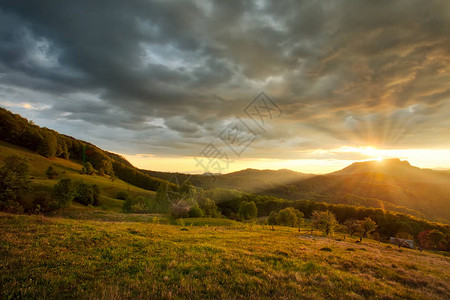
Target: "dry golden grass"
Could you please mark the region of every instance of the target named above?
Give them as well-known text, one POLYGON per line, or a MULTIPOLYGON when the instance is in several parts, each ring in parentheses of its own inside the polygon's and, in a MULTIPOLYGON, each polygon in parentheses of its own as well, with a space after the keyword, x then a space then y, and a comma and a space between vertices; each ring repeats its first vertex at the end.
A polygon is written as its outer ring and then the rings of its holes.
POLYGON ((274 231, 255 225, 236 223, 220 224, 219 220, 197 219, 191 227, 187 218, 184 226, 158 224, 154 222, 133 222, 125 218, 120 222, 68 219, 59 217, 23 216, 0 214, 0 288, 3 298, 92 298, 106 299, 171 298, 177 299, 196 298, 248 299, 271 298, 302 298, 311 299, 324 298, 347 299, 377 298, 428 299, 450 299, 450 258, 430 253, 393 247, 368 240, 357 244, 354 239, 340 240, 342 236, 332 238, 298 235, 295 229, 279 227, 274 231))

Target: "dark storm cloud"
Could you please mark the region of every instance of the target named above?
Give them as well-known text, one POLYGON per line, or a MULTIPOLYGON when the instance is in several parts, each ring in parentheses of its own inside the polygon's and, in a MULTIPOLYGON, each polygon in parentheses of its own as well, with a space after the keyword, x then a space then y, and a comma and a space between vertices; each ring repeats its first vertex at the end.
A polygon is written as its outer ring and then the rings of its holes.
POLYGON ((199 145, 214 138, 234 116, 242 116, 242 110, 260 90, 264 89, 276 99, 285 112, 282 119, 276 121, 255 146, 260 155, 275 145, 283 145, 288 149, 325 149, 348 144, 373 144, 381 146, 421 146, 416 137, 427 138, 431 146, 441 146, 448 131, 442 125, 449 115, 450 79, 450 6, 447 2, 431 1, 116 1, 109 0, 83 1, 18 1, 0 1, 0 83, 3 91, 8 87, 16 91, 10 95, 0 90, 3 103, 20 102, 45 103, 47 108, 33 114, 44 123, 53 118, 59 119, 51 124, 58 130, 79 119, 107 129, 85 133, 84 139, 99 139, 108 129, 122 131, 116 135, 117 147, 108 143, 111 150, 122 148, 118 145, 126 140, 132 152, 153 151, 157 153, 195 154, 202 149, 199 145))

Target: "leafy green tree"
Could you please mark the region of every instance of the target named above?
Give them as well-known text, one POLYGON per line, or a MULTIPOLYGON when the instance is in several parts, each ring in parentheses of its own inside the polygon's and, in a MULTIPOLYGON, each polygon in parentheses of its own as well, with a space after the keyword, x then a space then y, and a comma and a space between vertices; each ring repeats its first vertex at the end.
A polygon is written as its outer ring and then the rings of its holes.
POLYGON ((165 213, 169 212, 170 203, 169 198, 169 183, 167 182, 162 182, 159 186, 156 192, 154 207, 155 212, 164 213, 165 213))
POLYGON ((298 210, 299 209, 294 209, 294 211, 296 215, 296 227, 297 225, 300 229, 300 227, 303 226, 304 222, 304 213, 298 210))
POLYGON ((334 214, 327 210, 328 211, 314 211, 312 214, 312 219, 311 224, 314 228, 319 229, 326 233, 326 235, 332 234, 338 224, 334 215, 334 214))
POLYGON ((74 199, 75 200, 80 203, 87 206, 88 205, 93 205, 94 201, 94 194, 93 190, 91 186, 82 182, 78 182, 76 185, 76 195, 74 199))
POLYGON ((268 225, 277 225, 277 219, 278 215, 276 211, 271 211, 268 218, 268 225))
POLYGON ((103 159, 102 161, 101 159, 99 170, 100 172, 109 175, 113 175, 114 173, 112 164, 109 160, 103 159))
POLYGON ((254 201, 248 201, 250 202, 245 202, 241 203, 239 210, 239 212, 238 212, 242 218, 242 219, 247 220, 251 220, 256 218, 257 216, 257 209, 256 205, 254 201))
POLYGON ((68 178, 63 178, 65 179, 60 179, 57 184, 55 184, 53 188, 53 192, 54 198, 58 201, 59 205, 59 207, 69 207, 76 194, 75 186, 72 182, 72 180, 68 178))
POLYGON ((277 223, 281 225, 281 224, 287 226, 292 226, 292 227, 296 224, 297 220, 297 215, 294 208, 290 207, 288 207, 278 212, 277 223))
POLYGON ((42 139, 38 146, 37 151, 40 155, 50 158, 55 156, 57 152, 58 145, 56 136, 54 133, 47 129, 46 131, 45 128, 42 135, 42 139))
POLYGON ((201 208, 203 211, 205 216, 209 217, 213 217, 213 218, 221 216, 220 215, 220 212, 219 214, 218 209, 215 203, 212 199, 206 197, 202 203, 201 208))
POLYGON ((344 225, 348 234, 351 236, 358 232, 361 232, 361 224, 359 220, 353 219, 347 219, 344 223, 344 225))
POLYGON ((87 162, 84 167, 84 171, 83 173, 90 175, 92 175, 94 173, 94 169, 91 163, 89 162, 87 162))
POLYGON ((0 209, 5 210, 10 207, 10 211, 15 211, 20 212, 21 203, 19 203, 22 199, 24 195, 30 188, 30 182, 28 178, 28 172, 29 168, 25 158, 16 155, 12 155, 5 158, 3 167, 0 170, 0 209))
POLYGON ((374 221, 369 217, 368 217, 361 221, 361 230, 363 234, 363 237, 365 237, 372 232, 376 230, 377 226, 376 222, 374 221))

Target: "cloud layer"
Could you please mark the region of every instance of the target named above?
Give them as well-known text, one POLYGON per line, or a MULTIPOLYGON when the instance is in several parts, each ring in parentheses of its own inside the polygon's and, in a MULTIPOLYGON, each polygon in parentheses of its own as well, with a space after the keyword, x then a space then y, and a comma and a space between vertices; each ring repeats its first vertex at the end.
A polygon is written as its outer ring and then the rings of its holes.
POLYGON ((273 119, 246 154, 250 157, 295 159, 303 155, 311 157, 316 149, 333 149, 343 146, 374 146, 382 148, 450 148, 450 3, 443 1, 124 1, 105 0, 87 1, 17 1, 0 1, 0 104, 33 119, 38 123, 92 142, 113 151, 131 154, 144 153, 159 155, 196 155, 237 116, 245 118, 244 108, 262 89, 272 96, 284 112, 281 118, 273 119))

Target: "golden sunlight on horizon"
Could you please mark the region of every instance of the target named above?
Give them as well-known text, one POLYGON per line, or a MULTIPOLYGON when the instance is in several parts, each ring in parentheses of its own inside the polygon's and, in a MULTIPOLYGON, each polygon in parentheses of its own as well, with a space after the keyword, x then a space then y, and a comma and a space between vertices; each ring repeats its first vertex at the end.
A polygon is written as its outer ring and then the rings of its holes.
MULTIPOLYGON (((379 149, 370 146, 364 147, 354 147, 344 146, 339 148, 327 150, 317 150, 309 152, 299 152, 299 159, 293 159, 244 158, 231 160, 228 168, 223 170, 222 173, 229 173, 249 168, 258 169, 289 169, 295 171, 306 173, 322 174, 337 171, 355 162, 374 160, 380 161, 391 158, 398 158, 402 160, 407 160, 411 165, 422 168, 439 169, 450 169, 450 149, 379 149), (346 159, 332 158, 333 156, 338 157, 345 154, 358 155, 362 159, 346 159), (313 158, 318 155, 327 155, 331 158, 313 158)), ((165 172, 178 172, 194 174, 200 174, 204 173, 202 169, 197 166, 193 157, 168 157, 143 154, 127 155, 129 154, 120 154, 134 165, 142 169, 165 172)))

